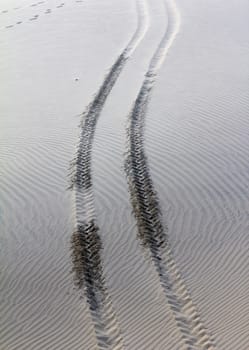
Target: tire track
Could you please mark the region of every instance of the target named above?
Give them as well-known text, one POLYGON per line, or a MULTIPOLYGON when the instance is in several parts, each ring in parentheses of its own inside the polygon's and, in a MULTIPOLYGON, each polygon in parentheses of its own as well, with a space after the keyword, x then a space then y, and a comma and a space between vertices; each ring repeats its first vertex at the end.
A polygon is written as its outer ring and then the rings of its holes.
POLYGON ((146 33, 148 26, 147 8, 144 2, 140 1, 136 3, 137 11, 137 29, 125 48, 117 58, 103 82, 93 100, 88 107, 82 118, 79 142, 75 158, 71 165, 71 189, 74 189, 75 201, 76 229, 72 236, 71 245, 72 252, 73 270, 75 278, 75 282, 79 289, 83 291, 89 306, 90 311, 96 336, 97 349, 107 349, 120 350, 124 348, 123 340, 118 322, 106 284, 102 266, 101 255, 102 243, 98 232, 99 230, 96 220, 92 187, 91 168, 91 161, 92 147, 96 125, 99 117, 106 101, 126 62, 146 33))
POLYGON ((168 14, 168 26, 162 39, 152 59, 144 80, 129 117, 129 124, 127 133, 128 147, 125 165, 125 170, 127 177, 133 210, 137 221, 138 231, 138 237, 145 249, 147 250, 158 274, 159 279, 178 328, 180 332, 183 348, 190 350, 209 350, 214 349, 213 341, 202 323, 199 315, 177 267, 172 254, 167 234, 163 228, 161 212, 157 194, 150 176, 149 168, 144 148, 144 124, 146 113, 152 90, 154 84, 160 67, 164 60, 169 48, 174 40, 179 28, 179 15, 177 9, 171 1, 167 1, 166 11, 168 14))

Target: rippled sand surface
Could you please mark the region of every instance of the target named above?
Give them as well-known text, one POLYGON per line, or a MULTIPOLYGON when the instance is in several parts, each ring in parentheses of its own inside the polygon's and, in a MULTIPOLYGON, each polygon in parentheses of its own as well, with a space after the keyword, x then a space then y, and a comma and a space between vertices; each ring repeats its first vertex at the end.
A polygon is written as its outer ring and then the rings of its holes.
POLYGON ((165 350, 247 350, 249 341, 248 274, 249 183, 248 122, 249 100, 249 6, 246 0, 219 1, 149 0, 72 0, 58 1, 0 0, 0 70, 1 74, 0 165, 0 221, 1 257, 0 350, 82 349, 87 350, 165 350))

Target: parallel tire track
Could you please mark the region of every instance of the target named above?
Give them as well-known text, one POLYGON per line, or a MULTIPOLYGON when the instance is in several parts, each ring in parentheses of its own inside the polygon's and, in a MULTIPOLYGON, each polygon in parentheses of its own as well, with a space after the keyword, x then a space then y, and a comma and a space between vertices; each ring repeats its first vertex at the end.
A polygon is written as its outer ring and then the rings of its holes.
POLYGON ((172 42, 177 34, 179 23, 178 12, 169 0, 167 9, 168 17, 168 27, 153 57, 140 90, 129 117, 129 124, 127 136, 128 142, 128 148, 125 166, 134 214, 137 220, 138 232, 138 236, 142 244, 149 253, 156 270, 168 303, 180 333, 183 348, 190 350, 201 350, 214 349, 214 345, 200 319, 199 315, 177 267, 172 254, 167 235, 163 227, 159 203, 155 189, 150 174, 146 155, 144 149, 144 123, 146 112, 154 83, 159 69, 172 42))
POLYGON ((147 12, 145 6, 142 2, 137 2, 138 21, 137 25, 137 29, 126 47, 116 60, 99 89, 95 97, 88 107, 82 118, 80 137, 76 157, 71 166, 71 187, 74 191, 75 199, 76 229, 72 236, 72 251, 73 269, 77 286, 84 291, 85 296, 88 303, 96 335, 97 349, 105 349, 120 350, 124 348, 123 341, 110 296, 108 292, 102 268, 101 255, 102 244, 98 231, 98 226, 96 222, 92 187, 91 168, 91 161, 92 147, 96 125, 106 100, 118 78, 126 62, 139 43, 142 39, 147 30, 147 12))

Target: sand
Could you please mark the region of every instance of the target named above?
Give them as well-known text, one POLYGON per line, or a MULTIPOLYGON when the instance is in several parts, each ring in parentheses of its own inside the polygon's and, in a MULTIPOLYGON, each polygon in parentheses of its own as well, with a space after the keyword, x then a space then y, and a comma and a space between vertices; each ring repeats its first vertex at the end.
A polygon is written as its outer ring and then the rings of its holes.
POLYGON ((248 4, 245 0, 219 1, 148 0, 40 1, 0 0, 1 92, 0 165, 1 269, 0 350, 25 349, 50 349, 175 350, 234 349, 247 350, 249 322, 248 313, 248 211, 249 205, 248 102, 249 45, 248 4))

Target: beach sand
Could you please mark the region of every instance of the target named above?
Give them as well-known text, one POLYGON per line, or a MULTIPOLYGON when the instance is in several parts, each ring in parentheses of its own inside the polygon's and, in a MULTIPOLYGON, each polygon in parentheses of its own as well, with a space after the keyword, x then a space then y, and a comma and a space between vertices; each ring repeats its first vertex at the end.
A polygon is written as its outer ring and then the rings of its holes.
POLYGON ((221 1, 147 0, 82 0, 58 1, 0 0, 0 70, 1 80, 0 175, 1 271, 0 350, 41 350, 50 349, 175 350, 247 350, 249 341, 248 265, 249 163, 248 142, 249 70, 249 45, 248 3, 244 0, 221 1))

